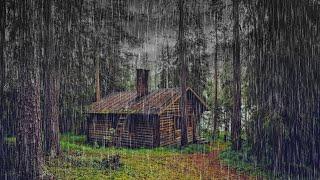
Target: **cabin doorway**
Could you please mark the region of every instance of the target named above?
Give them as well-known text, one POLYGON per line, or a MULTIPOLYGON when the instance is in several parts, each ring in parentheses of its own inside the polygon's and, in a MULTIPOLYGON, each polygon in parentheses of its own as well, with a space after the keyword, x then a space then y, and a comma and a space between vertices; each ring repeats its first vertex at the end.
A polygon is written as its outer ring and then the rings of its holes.
POLYGON ((181 144, 181 120, 182 120, 181 116, 174 116, 174 124, 173 122, 174 128, 173 127, 174 132, 173 133, 175 142, 179 145, 181 144))
POLYGON ((113 139, 114 142, 112 143, 117 147, 121 147, 121 145, 122 135, 124 134, 126 123, 127 118, 124 116, 120 116, 117 123, 115 133, 116 131, 115 136, 113 139))

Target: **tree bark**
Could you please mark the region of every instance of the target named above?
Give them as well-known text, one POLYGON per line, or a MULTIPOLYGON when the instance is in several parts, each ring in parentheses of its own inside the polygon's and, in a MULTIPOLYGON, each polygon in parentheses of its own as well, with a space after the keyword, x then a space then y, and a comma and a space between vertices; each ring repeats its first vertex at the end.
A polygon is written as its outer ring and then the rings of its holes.
POLYGON ((224 114, 225 121, 224 132, 224 142, 227 142, 227 136, 229 132, 229 122, 228 117, 226 111, 224 114))
POLYGON ((5 38, 6 18, 6 2, 5 0, 1 0, 0 3, 0 52, 0 76, 1 80, 0 85, 0 178, 3 177, 4 173, 3 171, 4 167, 4 157, 5 159, 4 150, 4 115, 3 117, 4 112, 4 108, 5 100, 4 96, 5 76, 5 70, 6 72, 5 65, 4 51, 5 49, 5 38))
POLYGON ((233 150, 240 150, 241 146, 241 92, 241 69, 240 56, 239 23, 239 0, 233 0, 233 18, 234 22, 233 29, 233 61, 233 113, 231 125, 232 147, 233 150))
POLYGON ((18 167, 17 169, 18 179, 38 179, 42 176, 43 170, 42 168, 43 164, 43 157, 41 136, 40 105, 40 93, 39 70, 39 59, 35 53, 36 34, 35 33, 37 25, 36 17, 39 17, 39 12, 36 8, 36 1, 28 0, 21 0, 18 4, 18 16, 20 25, 18 35, 18 45, 17 49, 19 56, 18 55, 19 69, 19 101, 18 103, 19 107, 17 131, 17 151, 18 167))
MULTIPOLYGON (((229 121, 230 123, 229 116, 230 118, 229 114, 230 110, 229 112, 229 107, 227 107, 229 106, 225 107, 224 114, 224 142, 227 142, 227 138, 229 131, 229 121)), ((226 32, 226 28, 224 28, 223 31, 223 53, 224 63, 226 64, 228 63, 228 59, 226 54, 227 42, 226 32)))
POLYGON ((54 37, 53 16, 53 0, 45 0, 44 3, 44 56, 44 76, 45 80, 44 87, 44 121, 45 127, 44 125, 45 147, 45 152, 49 157, 54 158, 60 153, 59 134, 59 103, 60 83, 59 79, 60 75, 59 70, 59 62, 54 56, 54 37))
POLYGON ((96 91, 95 89, 96 95, 96 100, 97 102, 101 100, 100 84, 100 65, 99 58, 96 52, 95 54, 95 65, 96 69, 95 73, 95 77, 96 91))
POLYGON ((213 121, 213 139, 216 139, 218 134, 218 117, 219 119, 218 110, 218 66, 218 34, 217 36, 218 29, 217 16, 217 12, 215 15, 215 38, 216 42, 215 51, 214 68, 214 104, 213 121))
POLYGON ((187 98, 186 90, 187 86, 186 87, 187 73, 187 64, 185 56, 185 39, 184 12, 184 0, 179 0, 178 4, 179 16, 179 26, 178 39, 179 57, 179 61, 181 64, 180 80, 181 90, 180 108, 181 112, 181 146, 183 146, 187 145, 188 141, 187 132, 187 114, 186 110, 187 98))

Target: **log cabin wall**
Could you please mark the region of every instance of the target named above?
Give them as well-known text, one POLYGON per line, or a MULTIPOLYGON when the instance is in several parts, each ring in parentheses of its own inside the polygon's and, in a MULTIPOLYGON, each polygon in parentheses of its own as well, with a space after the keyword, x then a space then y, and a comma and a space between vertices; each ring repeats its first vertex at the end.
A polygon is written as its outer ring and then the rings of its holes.
MULTIPOLYGON (((167 107, 165 111, 161 113, 159 117, 160 125, 160 146, 176 145, 180 145, 181 141, 181 128, 179 128, 179 123, 175 122, 177 121, 181 121, 180 114, 180 108, 179 103, 180 99, 177 99, 176 101, 167 107)), ((188 100, 187 105, 187 112, 188 120, 187 124, 188 142, 190 143, 194 141, 198 136, 196 131, 197 123, 199 120, 198 116, 193 106, 193 102, 190 100, 188 100)))
POLYGON ((96 141, 97 142, 107 145, 114 145, 120 147, 155 147, 159 145, 159 141, 158 132, 156 127, 160 127, 157 125, 158 121, 157 116, 128 115, 94 115, 89 123, 88 140, 92 142, 96 141))
POLYGON ((119 119, 116 136, 114 141, 116 146, 123 147, 154 147, 156 143, 155 140, 155 120, 152 116, 148 116, 136 115, 131 119, 130 118, 129 121, 131 120, 132 124, 130 125, 128 124, 128 118, 125 116, 121 116, 119 119), (129 127, 132 126, 134 127, 129 127))
POLYGON ((87 133, 88 138, 87 138, 89 142, 96 142, 107 145, 112 145, 111 138, 110 138, 113 134, 111 130, 111 129, 115 127, 115 123, 117 123, 118 117, 115 115, 103 115, 97 114, 99 115, 92 115, 89 120, 88 123, 88 135, 87 133))

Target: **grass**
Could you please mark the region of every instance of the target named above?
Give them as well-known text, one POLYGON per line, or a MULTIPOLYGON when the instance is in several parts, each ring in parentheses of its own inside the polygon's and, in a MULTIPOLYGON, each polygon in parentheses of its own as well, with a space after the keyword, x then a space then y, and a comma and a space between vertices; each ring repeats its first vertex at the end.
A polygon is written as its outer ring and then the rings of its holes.
MULTIPOLYGON (((259 168, 253 164, 251 160, 246 156, 247 152, 234 152, 229 148, 230 144, 223 142, 223 134, 217 139, 215 143, 205 144, 191 144, 184 148, 174 147, 161 147, 152 149, 142 148, 132 149, 126 148, 104 147, 86 144, 86 137, 69 134, 62 134, 60 140, 61 149, 63 153, 59 158, 47 160, 45 169, 45 173, 53 175, 58 179, 160 179, 198 179, 209 175, 208 170, 199 169, 198 165, 193 163, 189 156, 196 154, 206 154, 218 150, 224 149, 219 157, 224 164, 236 169, 240 172, 257 176, 264 176, 264 172, 259 168), (103 160, 116 155, 120 156, 121 165, 119 169, 115 170, 105 165, 103 160)), ((15 137, 8 137, 5 139, 8 144, 15 144, 16 140, 15 137)))
MULTIPOLYGON (((223 152, 222 150, 219 155, 219 160, 224 164, 236 170, 241 173, 250 174, 251 176, 266 177, 270 177, 270 174, 261 167, 254 161, 250 155, 250 149, 245 142, 243 145, 243 148, 239 151, 233 151, 231 148, 231 142, 229 141, 225 143, 223 143, 225 134, 227 136, 227 140, 230 140, 230 133, 226 134, 225 132, 219 132, 219 135, 216 141, 221 143, 224 144, 223 152)), ((243 140, 246 137, 242 137, 243 140)))
MULTIPOLYGON (((61 135, 61 146, 63 153, 63 155, 57 159, 54 159, 47 162, 47 168, 48 173, 52 174, 59 179, 160 179, 198 179, 201 175, 199 171, 194 166, 190 166, 190 162, 185 158, 183 158, 189 154, 198 153, 204 153, 212 151, 215 146, 203 145, 190 145, 182 149, 173 147, 163 147, 151 149, 142 148, 136 149, 105 147, 98 147, 85 144, 85 136, 76 136, 71 134, 61 135), (101 160, 106 157, 116 155, 116 154, 120 155, 121 167, 117 170, 107 169, 101 168, 101 160)), ((224 146, 220 144, 221 147, 224 146)))
POLYGON ((239 152, 234 151, 229 147, 223 151, 219 154, 219 159, 225 164, 235 169, 240 172, 242 172, 253 175, 254 176, 261 176, 266 177, 267 175, 267 173, 262 168, 255 164, 253 160, 251 160, 247 153, 243 150, 239 152))
POLYGON ((71 133, 65 133, 67 134, 63 134, 60 138, 61 143, 62 142, 66 142, 75 144, 79 144, 81 145, 85 144, 86 138, 85 136, 78 136, 71 133))
MULTIPOLYGON (((238 152, 231 150, 230 143, 223 142, 223 134, 217 139, 215 143, 199 145, 192 144, 184 148, 174 147, 163 147, 151 149, 143 148, 134 149, 109 147, 102 147, 89 145, 85 143, 85 136, 77 136, 70 134, 61 135, 61 147, 63 151, 63 155, 57 159, 54 159, 47 162, 46 172, 53 175, 58 179, 205 179, 211 175, 208 171, 212 171, 212 169, 203 167, 196 167, 201 164, 195 164, 190 156, 197 154, 203 155, 217 150, 222 150, 219 155, 219 159, 221 163, 237 171, 237 173, 250 175, 252 179, 259 177, 258 179, 271 179, 289 177, 284 175, 278 177, 274 174, 255 162, 250 155, 250 150, 245 143, 242 149, 238 152), (107 167, 103 165, 103 160, 114 155, 120 155, 121 167, 116 170, 107 167)), ((235 178, 222 173, 215 178, 223 177, 231 179, 235 178)), ((14 142, 13 138, 7 140, 14 142)), ((215 172, 212 174, 219 174, 219 172, 215 172)), ((209 158, 205 156, 208 160, 210 162, 209 158)))
MULTIPOLYGON (((108 147, 100 147, 96 145, 92 145, 86 144, 86 137, 69 134, 61 135, 60 143, 63 154, 58 158, 46 161, 45 173, 53 175, 58 179, 195 179, 211 177, 210 170, 205 167, 202 170, 199 164, 194 163, 194 157, 201 157, 207 159, 209 163, 212 157, 204 155, 217 150, 220 152, 219 157, 220 162, 225 165, 234 169, 239 173, 248 174, 253 177, 260 177, 266 179, 272 179, 276 177, 272 173, 267 171, 260 165, 258 165, 250 155, 250 148, 244 143, 242 150, 237 152, 230 149, 230 142, 224 143, 223 138, 224 134, 222 132, 215 143, 205 144, 199 145, 194 143, 183 148, 175 147, 161 147, 152 149, 142 148, 135 149, 108 147), (116 155, 120 156, 120 168, 111 168, 105 164, 105 160, 116 155)), ((11 147, 15 147, 16 141, 16 137, 6 137, 5 142, 11 147)), ((221 174, 223 178, 227 174, 221 174)), ((219 172, 214 173, 219 174, 219 172)))
MULTIPOLYGON (((152 149, 144 148, 138 148, 134 149, 126 148, 104 147, 86 144, 86 137, 69 134, 63 134, 60 139, 60 143, 62 151, 61 155, 55 159, 46 159, 44 170, 47 175, 52 175, 57 179, 205 179, 214 177, 217 178, 222 177, 235 178, 238 176, 229 176, 229 172, 228 168, 223 170, 209 164, 213 162, 219 166, 220 162, 212 156, 212 152, 219 152, 224 149, 220 156, 221 161, 227 165, 235 168, 240 171, 252 174, 259 174, 256 168, 254 168, 250 162, 246 163, 243 154, 238 154, 232 151, 228 148, 230 144, 223 142, 222 135, 217 139, 215 143, 205 144, 191 144, 184 148, 176 147, 161 147, 152 149), (105 163, 114 156, 120 156, 120 165, 115 168, 105 163)), ((16 141, 14 137, 7 137, 5 141, 9 144, 15 145, 16 141)))
POLYGON ((16 137, 12 136, 13 137, 6 137, 5 139, 5 143, 10 144, 16 144, 16 137))
POLYGON ((319 179, 320 174, 314 173, 312 168, 304 165, 293 164, 289 164, 291 172, 290 174, 286 171, 275 171, 269 168, 271 167, 267 162, 263 161, 258 162, 254 160, 254 156, 250 155, 250 149, 245 142, 244 147, 238 152, 234 151, 229 147, 227 148, 219 154, 219 158, 223 163, 240 172, 244 172, 253 176, 260 177, 264 179, 319 179), (294 170, 299 170, 295 173, 294 170))

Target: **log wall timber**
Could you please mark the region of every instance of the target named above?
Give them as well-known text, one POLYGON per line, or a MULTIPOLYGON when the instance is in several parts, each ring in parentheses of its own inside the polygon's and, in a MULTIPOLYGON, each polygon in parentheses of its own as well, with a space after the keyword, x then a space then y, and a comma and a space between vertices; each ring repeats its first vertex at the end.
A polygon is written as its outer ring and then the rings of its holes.
MULTIPOLYGON (((180 112, 179 99, 167 107, 165 111, 159 116, 160 126, 160 146, 176 145, 180 145, 181 141, 181 129, 177 128, 175 122, 179 119, 180 115, 180 112)), ((188 141, 190 143, 194 141, 198 136, 196 132, 195 131, 196 126, 197 128, 197 123, 199 120, 198 116, 193 107, 192 104, 191 100, 188 100, 187 107, 187 111, 188 121, 187 125, 188 141)))
POLYGON ((135 119, 134 122, 134 131, 130 132, 130 131, 126 124, 126 119, 124 118, 120 118, 119 121, 121 121, 117 124, 122 126, 117 128, 118 131, 119 129, 119 133, 116 133, 115 140, 116 144, 114 145, 121 147, 125 146, 126 147, 154 147, 155 142, 154 141, 154 128, 153 123, 154 123, 152 119, 145 119, 141 117, 140 119, 135 119))
POLYGON ((89 122, 88 133, 88 140, 92 142, 92 141, 96 141, 103 144, 108 145, 113 145, 121 147, 153 147, 157 146, 157 138, 155 126, 156 122, 156 118, 152 117, 153 118, 148 118, 141 116, 136 116, 133 118, 127 118, 129 117, 124 115, 122 116, 115 117, 109 118, 115 115, 104 115, 106 116, 101 118, 93 117, 93 120, 89 122), (112 120, 113 119, 117 122, 113 122, 112 120), (129 129, 132 128, 132 130, 129 129))

